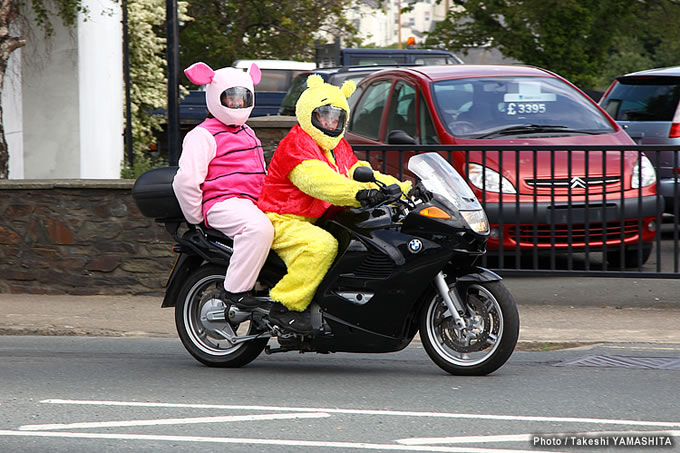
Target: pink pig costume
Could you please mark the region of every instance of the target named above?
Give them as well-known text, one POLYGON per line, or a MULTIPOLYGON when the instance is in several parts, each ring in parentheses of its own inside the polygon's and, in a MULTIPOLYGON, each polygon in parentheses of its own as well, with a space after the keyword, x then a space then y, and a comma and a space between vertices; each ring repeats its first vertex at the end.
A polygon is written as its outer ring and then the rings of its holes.
POLYGON ((207 85, 206 94, 207 108, 214 118, 208 118, 188 133, 185 137, 178 171, 173 182, 173 188, 186 219, 193 224, 204 222, 208 226, 220 231, 233 239, 233 253, 224 283, 224 289, 231 294, 244 293, 252 289, 269 252, 274 232, 271 221, 255 206, 263 185, 266 169, 262 146, 252 129, 245 124, 253 108, 254 87, 261 79, 261 71, 254 63, 247 73, 239 69, 225 68, 214 71, 205 63, 196 63, 184 71, 191 82, 200 85, 207 85), (229 108, 222 100, 235 90, 247 95, 248 102, 244 102, 240 108, 229 108))

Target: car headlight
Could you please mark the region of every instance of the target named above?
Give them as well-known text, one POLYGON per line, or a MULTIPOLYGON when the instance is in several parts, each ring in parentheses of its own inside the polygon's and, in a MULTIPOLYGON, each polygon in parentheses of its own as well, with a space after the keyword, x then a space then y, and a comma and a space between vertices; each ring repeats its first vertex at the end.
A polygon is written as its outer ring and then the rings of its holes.
POLYGON ((516 193, 516 189, 508 179, 502 176, 496 171, 475 163, 470 163, 468 166, 468 177, 470 182, 477 188, 491 192, 500 192, 513 194, 516 193))
POLYGON ((489 230, 489 226, 487 218, 484 211, 480 209, 481 210, 467 211, 460 211, 462 216, 473 230, 478 233, 487 233, 489 230))
POLYGON ((657 179, 654 167, 650 160, 647 157, 643 155, 634 166, 632 178, 631 182, 632 188, 636 188, 645 187, 655 183, 657 179))

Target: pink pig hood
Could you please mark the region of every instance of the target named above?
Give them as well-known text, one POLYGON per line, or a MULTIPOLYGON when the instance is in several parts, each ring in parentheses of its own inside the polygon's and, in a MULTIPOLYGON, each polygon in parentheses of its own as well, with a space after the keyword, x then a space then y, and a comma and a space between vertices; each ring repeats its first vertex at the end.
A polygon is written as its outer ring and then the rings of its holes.
POLYGON ((227 67, 214 71, 206 63, 198 62, 185 69, 184 73, 192 83, 199 85, 206 85, 206 101, 209 112, 217 119, 226 125, 233 126, 241 126, 246 122, 254 106, 254 102, 244 108, 229 108, 221 103, 221 94, 230 88, 241 87, 248 89, 251 95, 251 99, 254 99, 254 86, 261 81, 261 72, 257 64, 252 64, 247 72, 234 68, 227 67))

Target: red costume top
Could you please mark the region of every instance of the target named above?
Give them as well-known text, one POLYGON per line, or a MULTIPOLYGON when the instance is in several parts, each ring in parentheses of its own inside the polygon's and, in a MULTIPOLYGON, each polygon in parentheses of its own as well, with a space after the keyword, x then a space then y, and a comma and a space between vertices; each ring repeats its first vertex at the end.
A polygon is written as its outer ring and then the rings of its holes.
POLYGON ((333 151, 337 167, 328 160, 323 151, 310 135, 301 128, 297 123, 280 142, 270 163, 264 186, 258 201, 258 207, 264 211, 282 214, 292 214, 305 217, 320 218, 332 204, 311 196, 303 192, 288 179, 288 174, 299 164, 304 161, 313 160, 324 162, 334 171, 347 177, 350 170, 358 161, 351 147, 343 137, 333 151))

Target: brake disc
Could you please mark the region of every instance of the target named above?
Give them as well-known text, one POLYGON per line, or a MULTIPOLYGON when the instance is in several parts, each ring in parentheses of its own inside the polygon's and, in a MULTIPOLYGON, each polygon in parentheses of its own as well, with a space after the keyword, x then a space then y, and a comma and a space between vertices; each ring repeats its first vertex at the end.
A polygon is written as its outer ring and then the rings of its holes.
MULTIPOLYGON (((490 319, 491 315, 480 299, 470 295, 467 299, 468 311, 470 315, 464 317, 467 327, 462 329, 458 328, 452 316, 442 320, 439 326, 439 333, 445 344, 456 351, 461 353, 478 352, 490 346, 487 341, 490 333, 490 326, 493 324, 490 319)), ((446 309, 446 307, 443 303, 437 316, 442 316, 446 309)))

